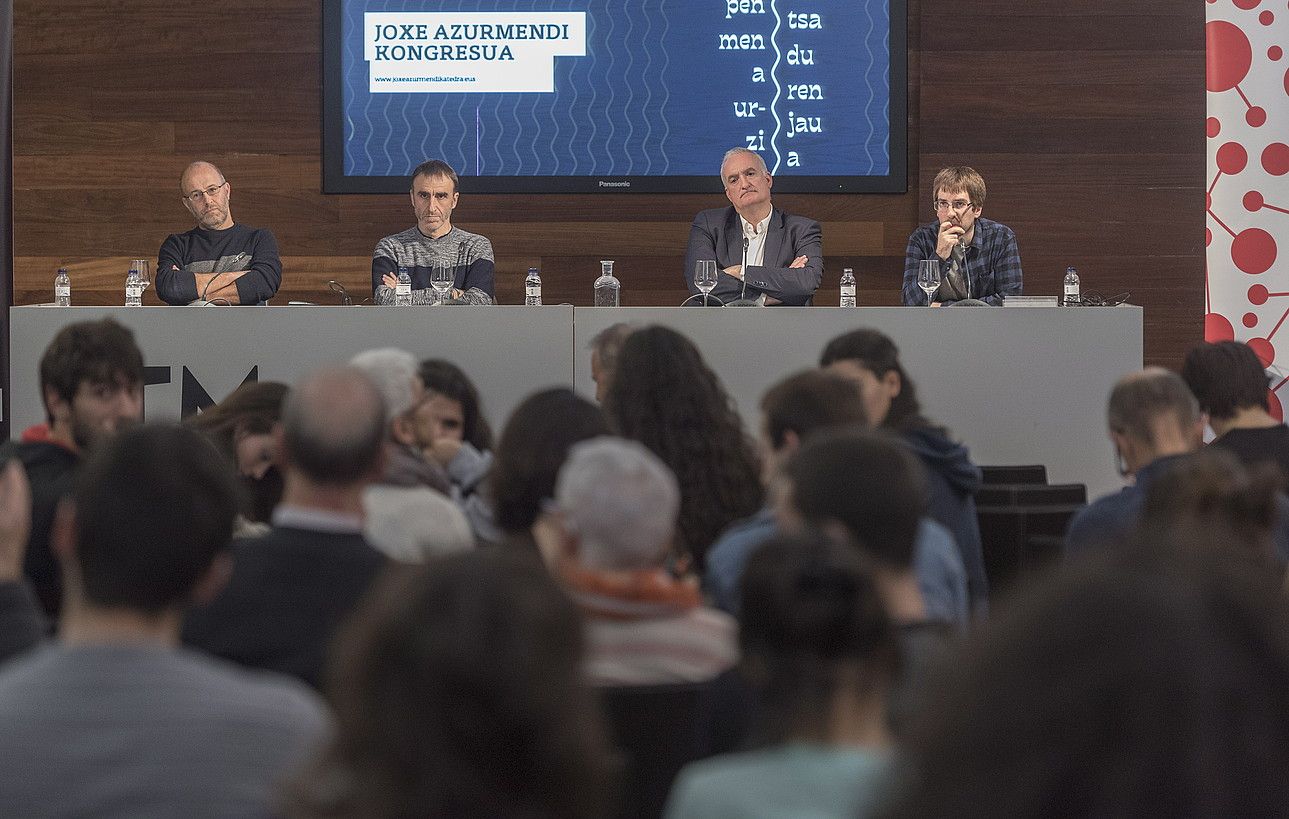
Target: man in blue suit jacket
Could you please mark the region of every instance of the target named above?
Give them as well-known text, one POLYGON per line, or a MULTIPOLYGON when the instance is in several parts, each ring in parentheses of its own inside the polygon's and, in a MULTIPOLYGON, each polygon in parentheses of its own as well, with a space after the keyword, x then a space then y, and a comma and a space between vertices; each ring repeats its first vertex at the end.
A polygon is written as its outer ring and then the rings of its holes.
POLYGON ((746 289, 746 298, 760 300, 763 304, 809 305, 821 281, 823 261, 820 223, 808 218, 789 214, 772 207, 770 195, 773 180, 760 154, 744 148, 736 148, 726 152, 721 169, 721 176, 731 207, 703 210, 693 221, 686 257, 684 276, 691 294, 699 292, 693 281, 695 261, 715 259, 718 269, 718 282, 711 294, 723 302, 739 299, 746 289), (747 270, 743 268, 745 239, 747 248, 747 270))

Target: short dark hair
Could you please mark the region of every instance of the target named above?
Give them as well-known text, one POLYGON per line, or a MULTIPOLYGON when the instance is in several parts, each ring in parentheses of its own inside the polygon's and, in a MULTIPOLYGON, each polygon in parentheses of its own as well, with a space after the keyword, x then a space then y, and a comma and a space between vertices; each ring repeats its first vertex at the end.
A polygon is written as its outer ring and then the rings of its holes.
POLYGON ((240 487, 230 465, 207 438, 195 430, 172 424, 150 424, 125 430, 94 451, 77 478, 73 497, 75 509, 75 560, 86 600, 101 607, 118 607, 154 614, 184 603, 217 554, 228 546, 241 500, 240 487))
POLYGON ((1183 426, 1199 421, 1199 406, 1194 396, 1180 376, 1173 372, 1159 367, 1149 367, 1120 379, 1112 389, 1107 406, 1107 422, 1111 430, 1151 445, 1155 444, 1152 422, 1163 415, 1171 415, 1183 426))
POLYGON ((843 680, 857 679, 880 697, 891 684, 899 668, 899 650, 896 635, 870 569, 855 546, 812 530, 800 535, 776 535, 751 554, 741 580, 740 642, 745 675, 760 692, 767 740, 779 743, 794 739, 827 740, 831 701, 843 680), (839 664, 857 663, 861 674, 856 678, 837 673, 839 664))
POLYGON ((359 369, 347 367, 325 370, 311 375, 290 391, 283 405, 282 418, 284 443, 289 464, 314 482, 326 485, 346 485, 358 482, 373 471, 382 455, 386 434, 385 404, 375 383, 359 369))
POLYGON ((1088 556, 1026 586, 979 629, 927 693, 919 725, 912 733, 896 817, 1073 816, 1113 815, 1238 816, 1266 813, 1268 805, 1289 805, 1289 612, 1280 579, 1271 579, 1220 554, 1173 550, 1148 559, 1122 552, 1088 556))
POLYGON ((583 647, 580 614, 535 556, 502 549, 484 549, 433 559, 423 566, 395 568, 388 574, 339 637, 326 685, 336 712, 337 734, 322 758, 296 789, 299 815, 589 817, 604 816, 608 758, 601 721, 582 669, 583 647))
POLYGON ((1269 409, 1268 390, 1270 379, 1262 362, 1254 351, 1243 342, 1223 341, 1214 343, 1202 343, 1189 350, 1180 374, 1196 398, 1200 408, 1214 418, 1225 419, 1233 417, 1237 410, 1247 408, 1269 409))
POLYGON ((1146 488, 1138 527, 1140 538, 1146 541, 1175 541, 1182 538, 1209 544, 1236 559, 1243 559, 1279 574, 1284 572, 1274 552, 1273 535, 1279 513, 1277 504, 1281 478, 1279 470, 1266 462, 1248 468, 1231 452, 1216 446, 1207 446, 1196 452, 1169 459, 1150 480, 1146 488))
POLYGON ((426 390, 460 403, 463 415, 463 438, 481 452, 492 448, 493 436, 491 428, 483 414, 477 389, 465 372, 451 362, 441 359, 429 359, 420 363, 419 372, 426 390))
POLYGON ((785 464, 784 472, 792 486, 793 504, 802 517, 814 525, 823 525, 831 521, 841 523, 862 548, 883 564, 906 570, 912 568, 915 542, 921 517, 925 514, 926 482, 919 461, 897 437, 881 431, 825 431, 813 437, 785 464))
POLYGON ((63 401, 71 402, 82 383, 105 384, 133 387, 143 382, 143 358, 131 330, 109 317, 100 320, 76 322, 66 326, 59 331, 44 352, 40 362, 41 399, 45 404, 47 420, 53 422, 45 393, 51 387, 63 401))
POLYGON ((776 450, 783 446, 785 434, 790 430, 802 439, 819 430, 851 424, 859 429, 869 424, 859 388, 851 381, 843 377, 820 370, 807 370, 792 375, 772 386, 763 396, 760 405, 765 417, 767 436, 776 450))
POLYGON ((488 480, 497 524, 506 534, 519 534, 529 529, 541 513, 543 502, 554 498, 557 477, 572 445, 580 441, 610 434, 608 422, 599 407, 565 388, 555 388, 532 394, 514 410, 501 434, 488 480))
POLYGON ((437 159, 430 159, 419 164, 412 173, 409 180, 409 187, 414 186, 415 181, 418 177, 425 176, 432 177, 439 176, 448 178, 452 182, 454 194, 458 190, 459 180, 458 175, 452 167, 444 161, 437 159))
POLYGON ((834 338, 827 343, 821 355, 820 366, 825 367, 837 361, 855 361, 880 379, 892 370, 899 376, 901 387, 899 394, 892 398, 886 418, 881 421, 881 426, 900 430, 929 425, 922 416, 915 385, 903 369, 899 357, 899 349, 892 339, 875 329, 862 328, 834 338))

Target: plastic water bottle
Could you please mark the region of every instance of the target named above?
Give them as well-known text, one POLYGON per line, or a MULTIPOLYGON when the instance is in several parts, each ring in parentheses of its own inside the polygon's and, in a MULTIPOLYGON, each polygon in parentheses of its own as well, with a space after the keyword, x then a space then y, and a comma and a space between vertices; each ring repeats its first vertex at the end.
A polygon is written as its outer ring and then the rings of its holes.
POLYGON ((399 267, 398 272, 398 279, 395 291, 395 306, 411 306, 412 302, 411 289, 411 278, 407 267, 399 267))
POLYGON ((71 306, 71 282, 66 268, 59 268, 54 281, 54 296, 55 304, 60 307, 67 307, 71 306))
POLYGON ((538 267, 529 267, 527 273, 525 280, 525 305, 530 306, 539 306, 542 304, 541 293, 541 281, 538 267))
POLYGON ((141 299, 144 287, 140 273, 137 266, 131 264, 125 285, 125 306, 130 307, 141 307, 142 303, 141 299))
POLYGON ((852 268, 844 268, 840 283, 840 306, 853 308, 857 306, 856 293, 856 282, 852 268))
POLYGON ((609 306, 616 307, 620 305, 621 283, 613 274, 614 260, 601 260, 602 274, 594 281, 594 307, 609 306))
POLYGON ((1073 266, 1067 267, 1063 282, 1063 306, 1077 306, 1081 304, 1080 285, 1080 280, 1076 270, 1073 266))

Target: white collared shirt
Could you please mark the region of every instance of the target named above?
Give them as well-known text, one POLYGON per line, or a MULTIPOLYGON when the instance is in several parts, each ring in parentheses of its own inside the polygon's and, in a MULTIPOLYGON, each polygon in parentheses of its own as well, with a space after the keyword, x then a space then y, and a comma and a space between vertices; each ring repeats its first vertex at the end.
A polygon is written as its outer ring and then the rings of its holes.
POLYGON ((754 225, 740 215, 740 221, 742 225, 744 237, 748 239, 748 245, 746 263, 748 267, 763 266, 765 239, 768 225, 773 214, 772 208, 770 213, 762 220, 754 225))
POLYGON ((272 512, 271 520, 272 526, 303 529, 314 531, 338 534, 355 534, 363 532, 363 518, 355 515, 310 507, 293 506, 281 504, 272 512))

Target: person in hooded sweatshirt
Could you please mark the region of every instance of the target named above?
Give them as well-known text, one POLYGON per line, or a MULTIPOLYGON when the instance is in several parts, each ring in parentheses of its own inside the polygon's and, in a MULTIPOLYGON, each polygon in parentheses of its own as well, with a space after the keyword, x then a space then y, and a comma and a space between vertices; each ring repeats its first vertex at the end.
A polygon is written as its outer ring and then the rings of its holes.
POLYGON ((982 481, 981 469, 972 462, 967 448, 951 438, 948 430, 922 416, 914 383, 908 378, 899 361, 899 350, 891 339, 877 330, 864 328, 831 339, 821 355, 820 366, 854 381, 859 384, 870 423, 897 433, 919 457, 926 469, 929 493, 927 514, 954 534, 967 573, 969 598, 973 611, 982 612, 987 608, 988 588, 974 497, 982 481))
POLYGON ((56 618, 61 608, 62 582, 58 564, 50 547, 50 532, 58 505, 70 492, 84 454, 120 430, 138 422, 143 415, 143 358, 130 329, 109 318, 71 323, 60 330, 43 353, 39 369, 41 396, 46 412, 46 423, 24 429, 19 440, 0 446, 0 466, 11 459, 20 461, 30 485, 31 505, 30 531, 23 570, 47 616, 56 618))

